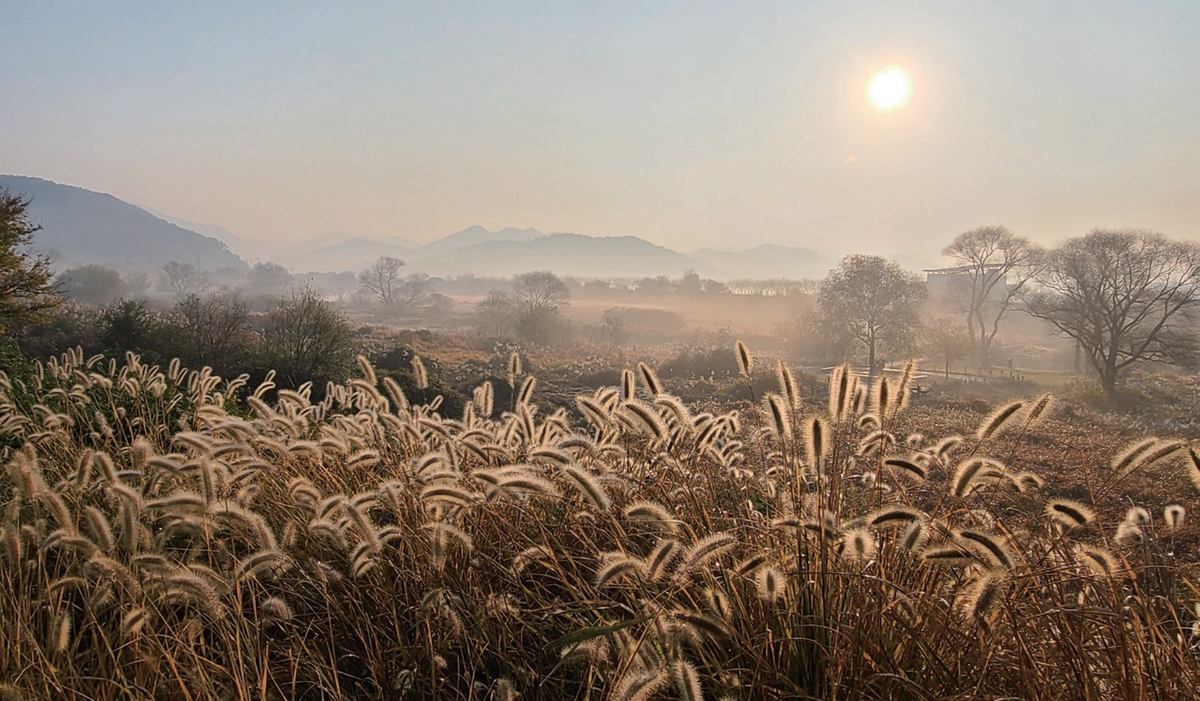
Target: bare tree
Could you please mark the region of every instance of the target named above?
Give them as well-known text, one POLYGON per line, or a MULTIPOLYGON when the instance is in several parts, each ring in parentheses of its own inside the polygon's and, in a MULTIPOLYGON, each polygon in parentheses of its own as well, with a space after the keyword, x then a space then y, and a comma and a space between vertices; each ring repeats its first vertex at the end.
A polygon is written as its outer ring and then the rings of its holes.
POLYGON ((268 313, 263 332, 264 347, 267 351, 266 360, 289 386, 294 387, 311 380, 317 387, 330 380, 341 381, 354 356, 353 335, 349 323, 343 314, 316 289, 305 285, 293 290, 290 296, 280 299, 275 308, 268 313))
POLYGON ((246 281, 245 290, 249 294, 277 296, 283 294, 293 282, 291 273, 281 264, 272 261, 258 262, 252 267, 246 281))
POLYGON ((385 308, 391 309, 395 307, 399 301, 400 285, 400 270, 406 263, 396 257, 384 256, 378 259, 369 267, 361 272, 358 277, 359 285, 380 301, 385 308))
POLYGON ((926 352, 943 364, 945 376, 949 378, 950 366, 952 362, 968 356, 976 346, 972 339, 959 321, 944 317, 939 317, 925 327, 924 342, 926 352))
POLYGON ((852 255, 846 257, 821 282, 818 297, 818 307, 825 327, 836 340, 853 345, 861 344, 867 352, 869 372, 875 373, 878 350, 884 348, 903 353, 913 346, 921 325, 920 310, 928 294, 925 286, 917 276, 904 270, 898 265, 879 256, 852 255))
POLYGON ((508 335, 515 321, 516 311, 516 304, 513 296, 501 290, 491 290, 484 299, 476 303, 476 311, 478 315, 481 329, 489 336, 504 337, 508 335))
POLYGON ((160 281, 179 298, 183 298, 189 295, 198 295, 205 291, 211 284, 207 273, 188 263, 182 263, 175 261, 170 261, 162 266, 160 270, 160 281))
POLYGON ((236 368, 250 344, 249 309, 246 303, 236 291, 223 290, 202 296, 192 294, 176 304, 171 320, 175 332, 173 340, 177 347, 174 353, 193 366, 210 365, 219 373, 226 373, 236 368))
POLYGON ((1041 288, 1025 296, 1026 310, 1075 340, 1097 373, 1105 393, 1114 400, 1117 382, 1122 371, 1138 361, 1155 361, 1189 367, 1200 359, 1194 318, 1200 310, 1200 245, 1173 241, 1156 232, 1098 230, 1069 241, 1050 253, 1045 271, 1036 279, 1041 288))
POLYGON ((961 233, 942 253, 953 259, 960 268, 955 273, 957 283, 951 290, 965 316, 978 367, 983 368, 990 365, 990 351, 1001 320, 1017 300, 1027 284, 1042 268, 1045 259, 1044 250, 1026 239, 1014 235, 1005 227, 989 226, 961 233))
POLYGON ((123 283, 122 296, 131 299, 146 299, 147 294, 151 287, 151 280, 149 275, 144 271, 140 270, 136 270, 125 273, 122 277, 123 283))
POLYGON ((396 289, 396 302, 409 309, 421 306, 430 302, 430 298, 433 292, 433 284, 429 275, 422 273, 413 273, 403 278, 396 289))
POLYGON ((561 305, 569 299, 569 291, 562 279, 548 271, 536 271, 515 276, 512 284, 513 294, 516 300, 518 313, 516 321, 517 330, 523 339, 536 343, 546 343, 558 319, 561 305))

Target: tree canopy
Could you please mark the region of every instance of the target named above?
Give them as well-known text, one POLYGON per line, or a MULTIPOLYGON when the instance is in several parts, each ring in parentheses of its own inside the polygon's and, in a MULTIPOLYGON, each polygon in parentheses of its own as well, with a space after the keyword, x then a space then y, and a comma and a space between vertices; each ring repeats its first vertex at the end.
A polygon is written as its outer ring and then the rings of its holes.
POLYGON ((1114 398, 1119 375, 1129 366, 1140 361, 1154 361, 1183 366, 1194 366, 1200 359, 1196 322, 1200 309, 1200 246, 1194 243, 1173 241, 1159 233, 1137 230, 1095 230, 1082 237, 1072 239, 1050 253, 1045 270, 1038 278, 1039 289, 1025 296, 1026 310, 1076 341, 1094 369, 1107 396, 1114 398))
POLYGON ((821 282, 818 294, 818 306, 825 328, 833 335, 835 342, 860 347, 867 352, 868 366, 873 373, 876 367, 878 351, 885 348, 896 352, 907 351, 914 343, 921 327, 920 310, 927 297, 926 287, 919 277, 904 270, 898 265, 879 256, 852 255, 844 258, 821 282))
POLYGON ((40 228, 31 221, 28 214, 29 199, 0 187, 0 333, 8 333, 15 327, 21 327, 46 321, 49 314, 61 304, 61 300, 56 296, 48 259, 29 250, 33 236, 40 228))
POLYGON ((1000 226, 987 226, 965 232, 956 237, 952 243, 944 249, 943 254, 952 258, 960 269, 955 279, 959 282, 950 292, 955 295, 960 310, 965 313, 967 329, 981 368, 990 365, 990 350, 999 328, 1000 321, 1011 308, 1030 280, 1041 270, 1044 263, 1044 252, 1040 247, 1000 226))
POLYGON ((379 300, 385 308, 392 309, 400 303, 400 269, 405 266, 405 261, 389 256, 381 256, 371 266, 359 273, 358 278, 359 285, 371 296, 379 300))
POLYGON ((559 319, 560 307, 569 299, 570 293, 562 279, 548 271, 534 271, 515 276, 511 285, 518 312, 516 324, 519 335, 525 340, 535 343, 544 343, 548 341, 559 319))

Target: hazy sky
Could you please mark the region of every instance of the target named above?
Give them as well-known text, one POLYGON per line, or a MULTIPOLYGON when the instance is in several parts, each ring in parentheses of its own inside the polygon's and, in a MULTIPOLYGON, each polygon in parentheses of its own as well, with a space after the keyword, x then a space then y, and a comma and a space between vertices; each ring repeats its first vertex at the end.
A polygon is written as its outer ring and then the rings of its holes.
POLYGON ((1200 240, 1200 1, 946 0, 723 2, 320 2, 233 2, 1 0, 0 172, 37 176, 106 192, 193 221, 220 224, 246 238, 295 239, 336 231, 428 241, 474 224, 606 235, 636 235, 673 248, 747 247, 763 243, 810 246, 827 251, 929 254, 969 227, 996 223, 1050 243, 1097 226, 1154 228, 1176 237, 1200 240), (866 103, 865 84, 872 72, 896 63, 912 74, 913 94, 907 108, 881 115, 866 103))

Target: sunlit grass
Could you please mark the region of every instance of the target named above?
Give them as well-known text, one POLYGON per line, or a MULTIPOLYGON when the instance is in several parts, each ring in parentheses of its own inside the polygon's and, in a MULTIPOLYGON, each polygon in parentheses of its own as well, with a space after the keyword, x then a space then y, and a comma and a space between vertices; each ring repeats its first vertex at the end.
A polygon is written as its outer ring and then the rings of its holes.
MULTIPOLYGON (((0 483, 5 515, 0 530, 0 682, 29 698, 534 698, 919 698, 968 697, 1183 698, 1197 687, 1195 563, 1182 558, 1179 542, 1195 542, 1191 451, 1161 439, 1089 478, 1082 502, 1014 456, 1053 405, 1032 399, 1003 407, 963 436, 902 435, 911 371, 870 389, 846 371, 834 372, 828 403, 805 405, 786 366, 777 368, 781 387, 752 387, 761 407, 725 414, 694 411, 677 400, 649 366, 578 401, 579 415, 539 408, 534 383, 513 369, 514 404, 493 407, 491 390, 481 389, 460 417, 441 416, 438 401, 416 405, 362 361, 360 377, 312 399, 310 386, 287 392, 171 365, 166 369, 70 354, 40 367, 32 383, 0 382, 0 413, 7 475, 0 483), (1110 521, 1092 507, 1121 488, 1128 474, 1154 466, 1178 482, 1179 504, 1161 514, 1136 510, 1110 521)), ((749 371, 755 359, 740 345, 737 360, 749 371)))

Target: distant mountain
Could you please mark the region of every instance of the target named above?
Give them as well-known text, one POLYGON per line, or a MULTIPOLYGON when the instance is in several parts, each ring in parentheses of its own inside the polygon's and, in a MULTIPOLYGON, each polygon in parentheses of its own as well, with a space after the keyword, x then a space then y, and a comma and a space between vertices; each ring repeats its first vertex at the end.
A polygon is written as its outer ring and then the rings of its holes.
POLYGON ((367 267, 381 257, 388 256, 407 261, 412 253, 411 249, 391 244, 381 240, 358 237, 350 237, 339 243, 308 251, 296 251, 292 253, 278 256, 276 260, 285 266, 299 270, 318 272, 358 271, 367 267))
POLYGON ((269 259, 272 254, 278 251, 280 245, 276 242, 268 242, 248 240, 239 236, 219 225, 193 222, 172 216, 144 205, 137 205, 158 218, 180 227, 218 240, 226 244, 229 249, 244 260, 251 262, 264 259, 269 259))
POLYGON ((127 269, 154 269, 170 261, 189 263, 203 269, 245 268, 246 264, 221 241, 181 227, 110 195, 32 177, 0 174, 0 187, 30 198, 29 212, 31 220, 43 228, 33 236, 33 248, 53 257, 54 266, 59 269, 87 263, 97 263, 127 269))
POLYGON ((690 253, 691 257, 721 270, 723 279, 749 278, 754 279, 786 278, 793 279, 816 279, 823 278, 836 261, 811 249, 765 244, 752 249, 741 251, 703 249, 690 253))
POLYGON ((359 236, 339 231, 334 231, 312 238, 288 243, 287 246, 297 252, 306 253, 331 248, 352 241, 356 242, 366 240, 400 248, 411 251, 420 248, 422 245, 400 237, 371 237, 359 236))
POLYGON ((594 237, 575 234, 560 233, 537 237, 524 241, 507 240, 478 243, 414 261, 411 265, 413 269, 434 275, 445 276, 472 273, 479 276, 504 277, 535 270, 549 270, 559 275, 589 278, 679 276, 687 269, 693 269, 702 276, 713 276, 719 272, 705 263, 636 237, 594 237))
POLYGON ((547 235, 532 228, 521 230, 513 228, 506 228, 497 232, 492 232, 480 226, 476 225, 437 240, 418 249, 417 254, 422 258, 426 258, 439 255, 450 251, 480 244, 500 242, 524 242, 543 237, 547 235))

